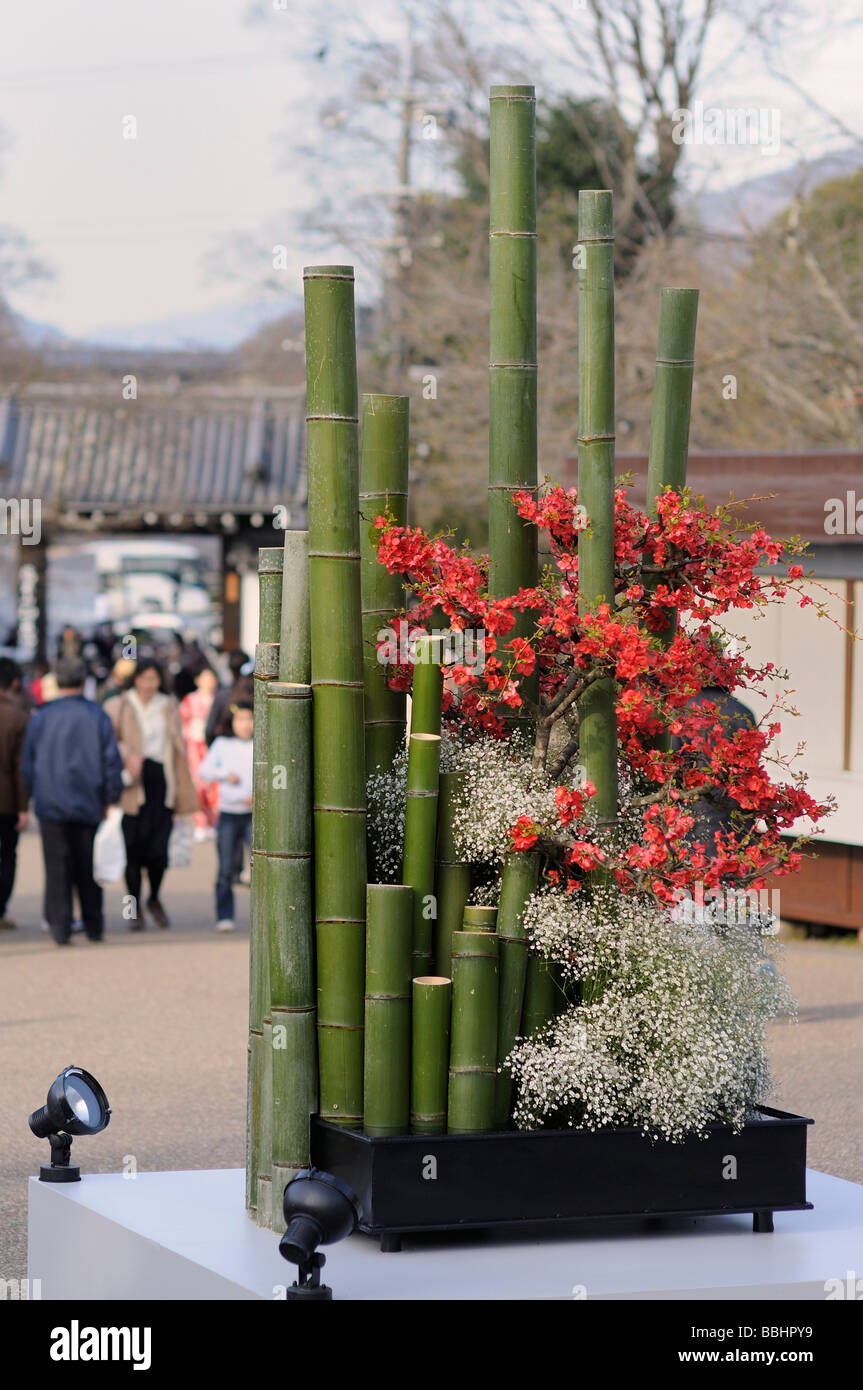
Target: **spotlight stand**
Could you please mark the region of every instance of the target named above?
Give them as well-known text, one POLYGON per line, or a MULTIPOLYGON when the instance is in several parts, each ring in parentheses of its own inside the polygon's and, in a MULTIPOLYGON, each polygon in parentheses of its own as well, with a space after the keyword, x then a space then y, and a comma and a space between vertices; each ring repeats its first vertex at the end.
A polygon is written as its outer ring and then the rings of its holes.
POLYGON ((39 1180, 44 1182, 67 1183, 81 1180, 80 1167, 70 1163, 72 1136, 64 1133, 56 1133, 48 1136, 51 1150, 51 1162, 40 1166, 39 1180))

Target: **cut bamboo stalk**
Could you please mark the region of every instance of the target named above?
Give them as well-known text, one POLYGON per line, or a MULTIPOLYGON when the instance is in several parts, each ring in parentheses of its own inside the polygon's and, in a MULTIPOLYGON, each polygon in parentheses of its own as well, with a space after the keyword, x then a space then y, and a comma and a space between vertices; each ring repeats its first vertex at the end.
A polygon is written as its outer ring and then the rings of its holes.
POLYGON ((465 907, 463 915, 463 929, 470 931, 484 931, 495 932, 497 928, 498 916, 498 907, 483 905, 471 905, 465 907))
POLYGON ((259 639, 255 652, 254 702, 252 837, 250 905, 249 1008, 250 1038, 246 1146, 247 1202, 260 1224, 262 1216, 258 1209, 258 1177, 261 1170, 269 1171, 270 1150, 262 1147, 262 1130, 271 1107, 271 1093, 264 1091, 264 1058, 260 1040, 269 1005, 269 976, 268 945, 259 864, 264 842, 269 783, 267 692, 270 683, 278 674, 283 551, 282 547, 261 547, 258 554, 259 598, 259 639))
MULTIPOLYGON (((500 990, 497 1049, 499 1066, 503 1068, 519 1033, 523 1009, 527 968, 528 946, 523 918, 526 903, 537 886, 541 857, 534 853, 509 853, 506 858, 502 878, 498 912, 497 930, 500 943, 500 990)), ((512 1076, 505 1070, 500 1070, 496 1082, 495 1123, 504 1128, 509 1121, 512 1095, 512 1076)))
POLYGON ((438 976, 415 977, 412 983, 411 1106, 411 1131, 430 1135, 446 1131, 452 983, 450 978, 438 976))
POLYGON ((524 1000, 520 1032, 522 1037, 529 1037, 541 1029, 556 1016, 559 991, 554 972, 553 963, 530 952, 527 961, 524 1000))
POLYGON ((260 1046, 261 1076, 260 1140, 258 1155, 257 1209, 256 1220, 258 1227, 273 1229, 272 1185, 273 1105, 272 1024, 269 1016, 264 1019, 260 1046))
MULTIPOLYGON (((698 289, 663 288, 661 292, 659 325, 650 436, 647 487, 647 511, 655 517, 657 499, 667 487, 680 494, 686 485, 698 298, 698 289)), ((659 637, 665 646, 669 646, 677 630, 677 612, 672 608, 668 613, 668 624, 659 637)), ((648 574, 645 587, 650 591, 656 588, 659 576, 648 574)), ((657 746, 670 749, 670 736, 666 733, 656 740, 657 746)))
MULTIPOLYGON (((587 190, 579 193, 579 384, 578 498, 587 512, 587 528, 578 534, 579 606, 581 614, 595 612, 602 602, 614 606, 614 466, 615 444, 614 344, 614 259, 612 193, 605 190, 587 190)), ((596 809, 600 818, 609 822, 617 816, 617 740, 614 681, 609 678, 590 685, 579 702, 580 756, 587 778, 597 786, 596 809)))
MULTIPOLYGON (((537 409, 535 92, 532 86, 492 86, 490 96, 490 359, 489 382, 489 592, 497 598, 537 584, 537 528, 523 523, 512 503, 513 492, 522 489, 535 493, 537 486, 537 409)), ((532 624, 529 615, 517 614, 515 627, 508 636, 531 636, 532 624)), ((535 701, 538 687, 535 675, 522 681, 524 692, 535 701)))
POLYGON ((357 392, 353 269, 346 266, 322 266, 304 271, 306 345, 311 653, 311 681, 313 693, 313 762, 320 1114, 340 1125, 358 1127, 362 1122, 366 854, 365 847, 365 781, 357 430, 357 392))
POLYGON ((464 772, 441 772, 439 776, 439 788, 436 879, 435 884, 437 915, 434 934, 436 967, 439 975, 449 977, 451 970, 451 940, 453 932, 462 928, 464 913, 470 890, 470 866, 459 859, 455 841, 454 822, 465 779, 464 772))
POLYGON ((375 517, 389 513, 400 527, 406 524, 407 512, 409 445, 409 396, 364 394, 360 478, 360 527, 363 658, 365 674, 365 739, 367 772, 379 767, 388 770, 405 740, 406 694, 390 690, 387 684, 388 669, 377 660, 376 639, 381 628, 390 625, 395 614, 404 607, 404 588, 399 574, 390 575, 377 558, 379 534, 374 528, 375 517))
POLYGON ((497 935, 484 931, 454 932, 452 946, 453 984, 447 1127, 449 1132, 462 1133, 490 1130, 494 1125, 495 1092, 497 1053, 499 973, 497 935))
POLYGON ((308 531, 286 530, 284 540, 282 595, 278 677, 280 681, 305 685, 309 683, 311 674, 310 655, 310 635, 308 531))
POLYGON ((369 1135, 380 1136, 407 1133, 410 1121, 411 1039, 411 963, 413 890, 405 885, 369 884, 367 892, 364 1094, 364 1130, 369 1135))
POLYGON ((413 889, 412 970, 414 974, 428 974, 431 968, 436 910, 435 895, 435 855, 441 734, 412 733, 409 741, 402 881, 413 889))
POLYGON ((272 1091, 273 1095, 271 1200, 273 1228, 278 1229, 283 1213, 284 1187, 301 1171, 310 1166, 309 1143, 309 1119, 317 1108, 317 1057, 315 1008, 311 1007, 284 1008, 274 1005, 271 1010, 272 1036, 272 1091))
POLYGON ((443 688, 442 663, 445 652, 446 635, 424 635, 415 639, 410 731, 414 733, 440 735, 441 729, 442 692, 443 688))

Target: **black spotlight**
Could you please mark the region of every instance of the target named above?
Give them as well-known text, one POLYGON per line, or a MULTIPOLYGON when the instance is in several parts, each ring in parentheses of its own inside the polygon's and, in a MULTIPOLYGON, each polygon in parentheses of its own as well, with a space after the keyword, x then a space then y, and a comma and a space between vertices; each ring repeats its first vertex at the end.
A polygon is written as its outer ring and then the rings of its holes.
POLYGON ((70 1163, 72 1135, 96 1134, 106 1127, 110 1118, 110 1108, 103 1089, 92 1075, 80 1067, 69 1066, 62 1071, 50 1088, 45 1105, 30 1115, 28 1124, 35 1136, 49 1139, 51 1150, 51 1163, 41 1165, 40 1180, 51 1182, 71 1182, 80 1180, 80 1168, 70 1163))
POLYGON ((285 1187, 283 1209, 287 1229, 280 1242, 279 1251, 285 1259, 298 1265, 299 1278, 287 1291, 287 1299, 309 1299, 332 1300, 332 1289, 320 1283, 320 1272, 326 1257, 317 1250, 318 1245, 333 1244, 351 1234, 359 1223, 357 1198, 346 1184, 330 1173, 312 1168, 301 1172, 285 1187))

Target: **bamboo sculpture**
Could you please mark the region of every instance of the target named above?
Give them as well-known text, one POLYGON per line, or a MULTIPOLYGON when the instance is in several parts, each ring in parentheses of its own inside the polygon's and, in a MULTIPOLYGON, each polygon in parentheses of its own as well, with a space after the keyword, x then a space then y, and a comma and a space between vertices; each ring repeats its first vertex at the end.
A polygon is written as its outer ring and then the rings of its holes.
MULTIPOLYGON (((366 884, 365 770, 390 769, 405 740, 405 696, 390 691, 374 647, 377 634, 403 607, 402 581, 377 563, 374 518, 387 512, 404 525, 408 483, 408 398, 373 394, 363 397, 362 465, 359 460, 353 270, 328 265, 305 270, 309 534, 287 532, 284 547, 260 550, 260 625, 256 657, 246 1205, 261 1225, 278 1226, 285 1183, 310 1162, 309 1115, 380 1138, 398 1135, 485 1132, 511 1123, 513 1085, 504 1065, 516 1042, 550 1023, 565 1000, 553 965, 528 949, 524 909, 537 884, 541 859, 536 852, 507 853, 497 904, 470 905, 471 868, 459 859, 455 823, 465 774, 440 771, 443 643, 427 635, 417 645, 412 694, 401 884, 366 884)), ((521 522, 511 502, 515 491, 537 489, 535 100, 532 87, 493 87, 491 95, 489 542, 491 595, 508 595, 537 583, 536 529, 521 522)), ((614 447, 614 267, 611 193, 591 190, 579 197, 579 498, 588 515, 579 539, 579 601, 584 614, 613 599, 614 447)), ((690 414, 697 292, 674 289, 662 292, 648 483, 650 510, 665 487, 684 485, 690 414)), ((579 701, 580 761, 597 788, 596 808, 606 823, 617 813, 617 744, 613 681, 592 684, 579 701)), ((523 681, 528 721, 538 687, 523 681)), ((519 617, 515 635, 532 636, 519 617)))
POLYGON ((307 387, 307 445, 309 465, 309 540, 315 852, 315 885, 320 1111, 323 1116, 342 1126, 362 1125, 366 867, 365 784, 359 534, 357 385, 354 316, 354 279, 351 267, 323 266, 304 271, 307 387))

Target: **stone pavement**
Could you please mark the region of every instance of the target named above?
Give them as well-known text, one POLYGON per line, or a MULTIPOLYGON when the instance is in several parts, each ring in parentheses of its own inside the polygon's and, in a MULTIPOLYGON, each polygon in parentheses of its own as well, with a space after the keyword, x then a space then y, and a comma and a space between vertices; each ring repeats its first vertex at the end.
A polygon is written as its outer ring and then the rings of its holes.
MULTIPOLYGON (((41 857, 37 834, 29 833, 22 840, 17 893, 9 909, 20 930, 0 936, 0 1278, 26 1275, 26 1180, 48 1156, 48 1144, 31 1136, 26 1116, 44 1102, 48 1087, 63 1066, 74 1063, 91 1070, 104 1086, 113 1110, 110 1126, 99 1136, 74 1139, 73 1156, 85 1173, 121 1171, 135 1163, 140 1170, 238 1167, 243 1165, 247 1018, 248 891, 237 888, 238 933, 222 936, 213 930, 214 845, 196 846, 191 868, 169 873, 162 896, 175 925, 168 931, 129 932, 119 913, 120 885, 106 889, 108 940, 99 946, 77 936, 69 949, 60 949, 40 931, 41 857)), ((810 1167, 863 1183, 863 950, 853 937, 841 942, 790 942, 787 971, 800 1003, 800 1025, 773 1024, 771 1058, 779 1085, 774 1104, 817 1119, 809 1134, 810 1167)))

